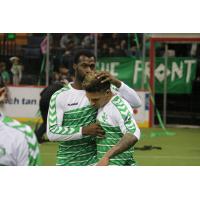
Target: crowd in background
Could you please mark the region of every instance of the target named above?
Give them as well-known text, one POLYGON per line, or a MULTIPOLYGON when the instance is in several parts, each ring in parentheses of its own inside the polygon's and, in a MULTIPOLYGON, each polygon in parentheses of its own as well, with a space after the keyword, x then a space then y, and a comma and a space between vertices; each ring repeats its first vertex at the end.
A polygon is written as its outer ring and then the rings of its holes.
MULTIPOLYGON (((96 34, 92 33, 67 33, 63 34, 59 33, 50 34, 50 77, 51 81, 56 81, 64 76, 69 76, 69 74, 73 74, 73 70, 70 61, 74 53, 78 49, 86 49, 95 50, 95 36, 97 39, 97 54, 98 58, 105 57, 142 57, 143 39, 143 34, 139 33, 100 33, 96 34)), ((0 79, 2 79, 5 84, 12 84, 16 85, 23 84, 45 84, 45 59, 44 59, 46 40, 46 34, 36 34, 27 34, 28 40, 27 45, 18 46, 14 46, 16 49, 15 54, 2 55, 0 47, 0 71, 1 75, 0 79)), ((198 57, 200 54, 200 49, 198 44, 169 44, 167 55, 170 57, 198 57)), ((166 54, 164 44, 160 43, 156 43, 156 56, 161 57, 166 54)), ((145 34, 145 56, 149 57, 150 44, 148 34, 145 34)))

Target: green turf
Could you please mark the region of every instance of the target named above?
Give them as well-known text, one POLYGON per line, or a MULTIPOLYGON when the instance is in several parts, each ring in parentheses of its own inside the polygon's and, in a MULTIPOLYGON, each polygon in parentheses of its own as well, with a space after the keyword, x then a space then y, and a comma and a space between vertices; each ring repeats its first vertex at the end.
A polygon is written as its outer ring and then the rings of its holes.
MULTIPOLYGON (((186 128, 178 129, 172 128, 174 129, 168 129, 168 131, 176 132, 176 136, 165 136, 153 138, 147 137, 142 140, 140 140, 136 146, 139 147, 146 145, 158 146, 162 148, 162 150, 152 149, 154 150, 144 151, 139 151, 141 150, 136 151, 135 155, 139 165, 150 166, 200 166, 200 129, 188 129, 186 128)), ((151 130, 149 129, 144 129, 141 131, 147 135, 148 135, 151 130)))
MULTIPOLYGON (((142 133, 146 136, 137 143, 136 147, 143 147, 144 145, 160 147, 163 149, 159 150, 155 149, 149 150, 135 150, 135 156, 136 160, 140 166, 200 166, 200 129, 195 129, 183 128, 185 129, 171 128, 167 131, 177 132, 175 136, 163 136, 152 138, 149 137, 151 131, 161 131, 161 129, 155 128, 153 129, 142 129, 142 133)), ((56 157, 57 143, 52 143, 48 142, 41 145, 40 146, 42 162, 42 165, 55 165, 56 157)))

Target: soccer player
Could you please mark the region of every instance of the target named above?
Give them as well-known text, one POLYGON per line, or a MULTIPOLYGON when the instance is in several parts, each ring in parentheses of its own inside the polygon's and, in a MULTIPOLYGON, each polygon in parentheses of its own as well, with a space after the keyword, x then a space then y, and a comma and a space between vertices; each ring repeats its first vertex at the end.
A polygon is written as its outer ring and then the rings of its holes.
MULTIPOLYGON (((48 113, 47 128, 47 135, 50 141, 60 141, 59 147, 57 153, 57 165, 70 166, 79 166, 94 165, 96 162, 96 143, 95 136, 104 137, 104 132, 100 126, 96 123, 97 109, 90 105, 88 98, 86 97, 86 93, 82 86, 82 83, 85 77, 85 75, 95 70, 95 65, 96 59, 93 53, 89 51, 84 50, 76 53, 74 59, 75 81, 72 83, 70 83, 65 87, 58 91, 51 97, 49 109, 48 113)), ((103 79, 107 81, 116 86, 115 88, 122 96, 126 96, 129 101, 133 106, 138 107, 141 105, 141 101, 136 92, 120 81, 111 76, 109 73, 103 72, 97 77, 103 79)))
MULTIPOLYGON (((32 166, 39 165, 39 149, 38 145, 37 140, 34 133, 31 128, 27 125, 22 124, 16 120, 13 119, 5 116, 0 111, 0 165, 11 166, 32 166)), ((0 99, 3 100, 5 96, 5 88, 3 87, 4 88, 0 88, 0 99)))
POLYGON ((110 83, 106 82, 102 83, 102 79, 96 79, 95 73, 89 73, 85 78, 83 82, 84 87, 86 91, 86 94, 91 103, 92 106, 98 108, 97 120, 105 132, 105 137, 103 138, 97 136, 96 142, 97 144, 97 165, 104 165, 102 166, 111 165, 135 165, 135 161, 133 158, 133 147, 140 137, 140 131, 134 119, 133 115, 133 111, 131 107, 126 100, 119 96, 113 93, 110 88, 110 83))

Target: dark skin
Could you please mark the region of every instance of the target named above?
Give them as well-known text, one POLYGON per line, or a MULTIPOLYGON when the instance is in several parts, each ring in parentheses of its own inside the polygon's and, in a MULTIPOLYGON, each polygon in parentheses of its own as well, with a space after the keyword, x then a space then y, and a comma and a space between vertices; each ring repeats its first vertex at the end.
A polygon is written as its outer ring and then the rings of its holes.
POLYGON ((136 144, 138 140, 135 136, 129 133, 126 133, 116 145, 114 146, 107 152, 106 153, 102 158, 97 164, 97 166, 105 166, 109 165, 109 160, 113 157, 127 150, 136 144))
MULTIPOLYGON (((113 157, 127 150, 133 146, 135 145, 138 140, 133 134, 127 133, 126 133, 117 144, 110 149, 102 158, 97 164, 97 166, 105 166, 109 165, 109 160, 113 157)), ((107 104, 113 96, 113 94, 110 89, 106 91, 92 92, 86 92, 86 95, 90 101, 91 105, 92 105, 97 108, 100 108, 107 104)))
MULTIPOLYGON (((75 71, 75 79, 73 85, 72 83, 72 87, 78 90, 83 90, 83 88, 82 83, 86 74, 91 73, 91 72, 96 70, 95 67, 95 65, 96 61, 94 57, 89 57, 82 55, 79 57, 79 61, 78 63, 73 65, 73 67, 75 71)), ((100 125, 96 123, 92 123, 94 124, 91 124, 82 128, 82 134, 84 135, 88 135, 95 136, 104 137, 105 133, 102 129, 100 125)), ((103 76, 104 80, 102 81, 111 81, 109 82, 117 87, 119 87, 121 86, 121 82, 115 78, 107 72, 102 72, 96 77, 98 78, 102 78, 103 76)))
MULTIPOLYGON (((80 56, 78 64, 74 64, 75 75, 75 79, 73 85, 72 83, 72 87, 73 87, 78 90, 83 90, 82 83, 83 80, 86 74, 90 73, 95 70, 95 59, 94 57, 90 57, 90 58, 83 55, 84 56, 80 56)), ((104 132, 101 127, 96 123, 92 123, 94 124, 91 124, 82 128, 82 134, 85 135, 96 136, 103 137, 105 133, 104 132)))
POLYGON ((82 55, 79 57, 79 61, 76 65, 75 63, 73 67, 75 71, 75 79, 73 84, 72 85, 75 89, 82 90, 83 90, 82 83, 84 78, 86 74, 91 73, 93 71, 95 71, 95 62, 96 62, 94 57, 89 57, 82 55))
POLYGON ((109 81, 110 83, 114 85, 118 88, 121 87, 121 81, 120 81, 113 76, 108 72, 104 71, 100 72, 99 72, 97 76, 96 75, 97 79, 104 78, 101 82, 102 83, 109 81))

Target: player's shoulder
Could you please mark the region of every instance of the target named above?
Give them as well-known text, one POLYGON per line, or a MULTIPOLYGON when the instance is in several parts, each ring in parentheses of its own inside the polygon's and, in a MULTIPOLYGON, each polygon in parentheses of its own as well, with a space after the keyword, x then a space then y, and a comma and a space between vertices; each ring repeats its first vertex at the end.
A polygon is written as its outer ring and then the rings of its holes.
POLYGON ((116 95, 111 99, 111 103, 117 108, 120 109, 122 107, 126 107, 127 109, 131 109, 131 106, 130 105, 125 99, 118 95, 116 95))
POLYGON ((57 91, 63 88, 64 86, 62 83, 58 82, 59 83, 54 83, 43 89, 41 93, 40 92, 41 97, 46 96, 52 95, 53 94, 57 91))
POLYGON ((125 119, 126 117, 131 115, 132 113, 133 112, 131 107, 129 103, 124 99, 120 96, 116 95, 112 98, 111 102, 113 107, 113 110, 116 110, 122 117, 123 118, 125 119))
POLYGON ((68 84, 64 86, 60 89, 55 92, 54 93, 52 96, 57 96, 57 95, 65 93, 70 91, 72 88, 70 84, 68 84))
POLYGON ((1 129, 2 135, 3 133, 6 137, 6 141, 9 141, 9 143, 15 142, 16 144, 20 142, 24 142, 25 140, 25 136, 22 132, 22 131, 19 130, 13 127, 15 126, 11 125, 8 123, 1 122, 1 129))
POLYGON ((3 122, 6 126, 10 128, 14 131, 14 130, 18 132, 25 133, 30 134, 28 135, 33 135, 34 133, 32 129, 29 125, 25 124, 22 123, 12 118, 5 116, 3 120, 3 122))
POLYGON ((68 96, 70 92, 71 94, 72 88, 70 84, 68 84, 66 85, 60 89, 53 93, 53 95, 51 97, 51 101, 60 98, 58 99, 63 99, 63 96, 64 98, 67 94, 68 96))

